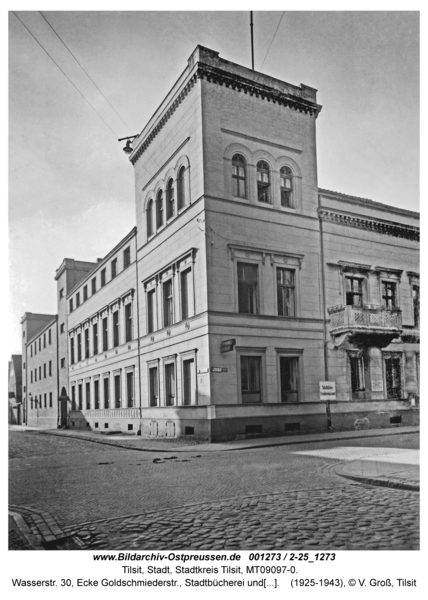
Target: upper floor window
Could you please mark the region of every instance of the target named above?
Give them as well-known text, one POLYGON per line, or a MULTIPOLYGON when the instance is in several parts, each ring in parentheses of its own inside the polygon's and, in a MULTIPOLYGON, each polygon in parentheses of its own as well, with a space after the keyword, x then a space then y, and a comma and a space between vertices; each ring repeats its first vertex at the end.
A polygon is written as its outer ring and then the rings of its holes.
POLYGON ((66 324, 62 323, 60 325, 60 332, 62 335, 65 331, 65 325, 66 324))
POLYGON ((293 207, 293 174, 290 168, 285 166, 280 169, 280 177, 281 199, 281 206, 286 207, 293 207))
POLYGON ((93 328, 93 354, 96 355, 98 354, 98 324, 96 323, 94 323, 93 328))
POLYGON ((154 233, 153 220, 153 201, 151 198, 148 203, 146 211, 147 227, 147 236, 149 237, 154 233))
POLYGON ((355 306, 363 306, 363 281, 361 278, 353 277, 345 277, 346 289, 346 305, 355 306))
POLYGON ((104 352, 108 349, 108 318, 106 317, 102 319, 102 348, 104 352))
POLYGON ((105 286, 106 284, 106 270, 105 268, 101 270, 101 287, 105 286))
POLYGON ((48 343, 51 344, 52 342, 51 329, 49 329, 48 334, 48 343))
POLYGON ((156 314, 156 307, 155 288, 147 292, 147 325, 148 333, 154 332, 156 324, 155 318, 156 314))
POLYGON ((185 191, 185 168, 183 165, 178 172, 177 183, 177 206, 178 210, 182 209, 186 204, 185 191))
POLYGON ((173 293, 172 280, 170 279, 163 284, 163 310, 164 324, 163 322, 164 328, 173 324, 173 293))
POLYGON ((89 358, 90 354, 90 349, 89 334, 89 330, 87 327, 84 332, 84 336, 85 354, 85 358, 89 358))
POLYGON ((174 207, 175 200, 174 195, 174 184, 172 179, 170 179, 167 186, 166 193, 166 220, 170 219, 174 216, 175 212, 174 207))
POLYGON ((88 288, 86 284, 83 288, 83 301, 86 301, 88 298, 88 288))
POLYGON ((128 342, 132 340, 132 306, 130 302, 129 303, 125 305, 125 342, 128 342))
POLYGON ((81 335, 80 332, 77 336, 77 360, 80 361, 82 360, 82 344, 81 335))
POLYGON ((114 312, 113 313, 113 347, 115 347, 119 346, 119 312, 118 310, 114 312))
POLYGON ((295 274, 294 270, 281 268, 277 268, 277 291, 278 311, 278 315, 291 317, 295 316, 295 274))
POLYGON ((163 195, 162 190, 159 190, 156 201, 156 228, 158 229, 162 227, 164 223, 163 206, 163 195))
POLYGON ((39 351, 41 351, 41 338, 39 338, 39 351))
POLYGON ((70 339, 70 363, 73 365, 75 362, 75 349, 74 351, 75 345, 75 339, 76 338, 72 337, 70 339))
POLYGON ((43 347, 46 348, 46 333, 44 333, 43 338, 43 347))
POLYGON ((413 285, 412 288, 413 311, 414 319, 414 326, 417 327, 420 325, 420 291, 419 285, 413 285))
POLYGON ((94 277, 91 281, 91 290, 92 294, 95 294, 96 292, 96 278, 94 277))
POLYGON ((76 307, 79 307, 80 305, 80 295, 79 291, 76 295, 76 307))
POLYGON ((262 160, 257 163, 257 184, 258 202, 269 203, 271 202, 270 193, 270 170, 269 166, 267 162, 262 160))
POLYGON ((180 273, 180 280, 181 302, 181 319, 187 319, 192 313, 191 308, 191 293, 192 289, 191 282, 191 276, 192 272, 190 268, 185 270, 180 273))
POLYGON ((234 197, 247 198, 246 183, 246 161, 243 156, 239 154, 235 154, 232 158, 232 191, 234 197))
POLYGON ((62 299, 64 298, 64 288, 61 288, 59 294, 59 298, 62 299))
POLYGON ((253 264, 243 263, 237 263, 238 279, 238 309, 240 313, 253 314, 258 314, 258 266, 253 264))
POLYGON ((131 260, 130 251, 130 247, 128 247, 124 249, 123 254, 123 268, 126 269, 130 264, 131 260))
POLYGON ((397 295, 396 293, 397 287, 395 282, 383 281, 382 284, 382 297, 384 306, 388 309, 394 308, 397 304, 397 295))
POLYGON ((115 259, 111 261, 111 279, 114 279, 117 275, 117 260, 115 257, 115 259))

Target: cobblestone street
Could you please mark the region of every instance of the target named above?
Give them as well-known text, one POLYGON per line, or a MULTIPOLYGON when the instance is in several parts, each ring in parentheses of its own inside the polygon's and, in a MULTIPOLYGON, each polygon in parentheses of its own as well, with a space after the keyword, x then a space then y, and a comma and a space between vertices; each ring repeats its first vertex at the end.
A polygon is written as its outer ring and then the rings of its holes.
POLYGON ((140 452, 73 439, 32 433, 10 432, 10 503, 15 511, 23 515, 33 532, 40 527, 40 513, 44 513, 44 521, 52 520, 46 527, 78 540, 82 547, 90 549, 225 549, 276 548, 303 549, 364 549, 407 550, 419 548, 419 494, 411 491, 374 487, 355 483, 338 476, 334 470, 344 460, 396 452, 417 447, 417 436, 400 435, 360 440, 262 448, 232 452, 198 452, 198 445, 189 453, 140 452))

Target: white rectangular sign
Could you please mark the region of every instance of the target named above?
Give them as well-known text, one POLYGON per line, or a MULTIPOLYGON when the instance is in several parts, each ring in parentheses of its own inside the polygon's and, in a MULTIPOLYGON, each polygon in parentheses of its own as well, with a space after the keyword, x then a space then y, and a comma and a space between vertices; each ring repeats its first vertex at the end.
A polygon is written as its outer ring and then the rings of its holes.
POLYGON ((319 383, 320 395, 320 400, 336 400, 336 382, 328 381, 320 381, 319 383))

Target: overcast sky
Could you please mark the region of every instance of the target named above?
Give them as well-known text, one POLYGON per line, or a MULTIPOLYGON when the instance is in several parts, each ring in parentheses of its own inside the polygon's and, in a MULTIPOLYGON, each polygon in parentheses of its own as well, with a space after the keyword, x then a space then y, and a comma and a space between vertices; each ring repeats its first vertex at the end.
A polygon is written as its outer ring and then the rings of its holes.
MULTIPOLYGON (((139 133, 187 64, 187 59, 198 44, 214 49, 225 59, 251 67, 249 12, 45 12, 45 16, 119 114, 119 118, 83 72, 39 13, 16 11, 19 17, 80 91, 81 95, 14 15, 9 15, 9 234, 11 353, 21 353, 20 319, 25 311, 56 314, 56 284, 54 276, 64 257, 93 261, 103 256, 135 226, 133 169, 116 138, 139 133), (82 95, 97 109, 107 126, 88 104, 82 95)), ((318 180, 321 187, 413 210, 418 210, 419 157, 419 21, 418 12, 286 12, 266 58, 266 54, 281 17, 282 12, 254 12, 255 69, 299 86, 301 82, 318 89, 318 102, 324 106, 317 121, 318 180)))

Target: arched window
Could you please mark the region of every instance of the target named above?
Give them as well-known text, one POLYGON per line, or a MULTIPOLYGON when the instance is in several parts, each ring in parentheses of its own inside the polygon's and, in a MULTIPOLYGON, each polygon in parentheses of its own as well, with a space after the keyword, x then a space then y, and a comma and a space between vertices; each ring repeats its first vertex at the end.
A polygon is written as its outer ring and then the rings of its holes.
POLYGON ((174 180, 170 179, 167 186, 166 193, 166 216, 167 220, 173 217, 174 215, 174 204, 175 200, 174 195, 174 188, 173 181, 174 180))
POLYGON ((281 206, 288 207, 293 207, 293 175, 292 171, 289 167, 285 166, 280 169, 281 198, 281 206))
POLYGON ((177 183, 177 209, 179 210, 183 208, 186 204, 185 191, 185 168, 183 165, 178 172, 177 183))
POLYGON ((232 192, 234 197, 245 198, 247 197, 246 184, 246 161, 244 157, 239 154, 235 154, 232 158, 232 192))
POLYGON ((269 166, 267 162, 262 160, 257 163, 257 183, 258 201, 265 203, 270 203, 270 170, 269 166))
POLYGON ((163 226, 163 195, 162 190, 159 190, 156 201, 156 228, 158 229, 163 226))
POLYGON ((147 225, 147 237, 149 237, 154 233, 153 222, 153 201, 151 198, 148 203, 146 211, 147 225))

